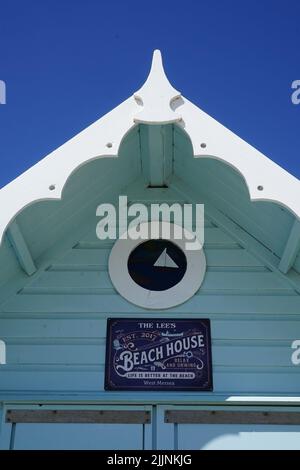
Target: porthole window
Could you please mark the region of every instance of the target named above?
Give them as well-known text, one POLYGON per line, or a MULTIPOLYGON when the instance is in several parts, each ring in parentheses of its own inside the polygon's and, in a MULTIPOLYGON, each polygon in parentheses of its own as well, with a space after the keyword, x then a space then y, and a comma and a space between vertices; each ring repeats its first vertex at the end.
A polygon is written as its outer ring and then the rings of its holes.
MULTIPOLYGON (((119 293, 127 300, 141 307, 152 309, 161 309, 170 308, 184 302, 194 295, 201 285, 206 271, 206 261, 203 249, 194 251, 186 250, 185 241, 181 239, 165 239, 161 238, 145 240, 137 239, 131 239, 129 230, 126 236, 119 239, 113 247, 109 259, 109 273, 113 284, 119 293)), ((162 224, 168 224, 171 228, 169 233, 175 233, 171 226, 168 222, 159 222, 162 224)), ((158 222, 146 222, 142 225, 158 224, 158 222)))

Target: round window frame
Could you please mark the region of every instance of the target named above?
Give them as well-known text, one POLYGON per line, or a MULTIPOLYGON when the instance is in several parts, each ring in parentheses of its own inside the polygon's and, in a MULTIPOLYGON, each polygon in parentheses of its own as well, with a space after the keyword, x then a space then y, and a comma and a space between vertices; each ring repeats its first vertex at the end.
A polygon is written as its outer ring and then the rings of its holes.
MULTIPOLYGON (((148 309, 156 310, 172 308, 185 302, 195 294, 200 287, 204 279, 206 271, 206 259, 203 248, 195 250, 186 250, 185 245, 187 240, 191 240, 193 236, 188 230, 182 228, 184 236, 183 239, 178 239, 171 236, 167 239, 172 242, 180 248, 186 256, 187 266, 185 274, 179 283, 172 287, 163 291, 152 291, 144 288, 136 283, 132 278, 128 270, 128 259, 132 251, 139 245, 148 240, 142 239, 131 239, 131 233, 137 229, 133 227, 126 232, 122 237, 117 240, 111 250, 108 263, 109 276, 114 286, 121 296, 134 305, 148 309)), ((170 234, 174 234, 174 223, 153 221, 140 223, 140 230, 142 231, 144 226, 147 226, 148 232, 153 229, 153 233, 157 233, 157 229, 168 230, 170 234)))

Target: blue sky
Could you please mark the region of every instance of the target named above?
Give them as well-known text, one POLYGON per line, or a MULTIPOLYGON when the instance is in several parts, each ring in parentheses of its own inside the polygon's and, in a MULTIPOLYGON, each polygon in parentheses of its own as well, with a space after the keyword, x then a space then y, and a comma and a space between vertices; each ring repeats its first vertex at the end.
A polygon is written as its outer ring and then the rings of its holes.
POLYGON ((152 52, 156 48, 161 49, 167 74, 175 87, 204 110, 296 176, 300 178, 300 106, 291 103, 291 83, 300 78, 300 0, 244 0, 184 1, 154 0, 150 1, 120 0, 103 1, 97 0, 26 0, 0 0, 0 79, 7 83, 7 104, 0 107, 0 186, 4 185, 74 135, 120 103, 140 87, 148 74, 152 52))

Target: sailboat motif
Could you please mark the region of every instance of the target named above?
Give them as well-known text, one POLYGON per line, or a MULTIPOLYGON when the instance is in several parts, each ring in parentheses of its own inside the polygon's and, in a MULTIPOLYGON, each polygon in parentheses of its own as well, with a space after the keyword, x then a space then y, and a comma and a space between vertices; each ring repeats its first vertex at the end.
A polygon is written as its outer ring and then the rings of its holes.
POLYGON ((154 264, 154 266, 159 267, 178 268, 178 266, 173 260, 167 253, 167 249, 165 248, 159 257, 154 264))

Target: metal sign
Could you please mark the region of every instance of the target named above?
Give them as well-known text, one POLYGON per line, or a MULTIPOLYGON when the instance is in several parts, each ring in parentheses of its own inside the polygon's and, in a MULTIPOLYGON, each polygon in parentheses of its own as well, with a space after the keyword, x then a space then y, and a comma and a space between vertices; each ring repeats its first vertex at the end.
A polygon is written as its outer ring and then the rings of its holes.
POLYGON ((123 319, 108 319, 107 328, 107 335, 105 381, 105 390, 197 390, 208 391, 212 390, 212 373, 210 319, 123 319))

